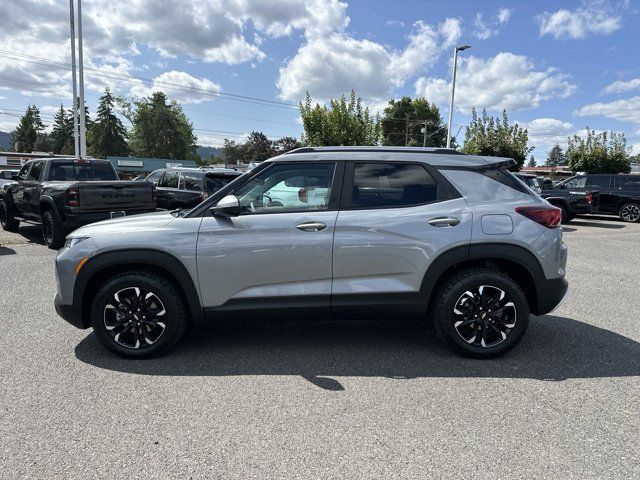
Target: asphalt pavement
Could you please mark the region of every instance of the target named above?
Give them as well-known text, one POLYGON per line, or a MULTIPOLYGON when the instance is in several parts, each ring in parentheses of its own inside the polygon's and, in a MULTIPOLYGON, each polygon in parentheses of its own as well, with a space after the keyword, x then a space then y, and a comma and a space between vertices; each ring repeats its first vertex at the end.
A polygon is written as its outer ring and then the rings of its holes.
POLYGON ((640 478, 640 224, 624 224, 611 217, 582 217, 563 228, 569 249, 568 275, 572 290, 566 302, 552 315, 534 318, 522 343, 507 356, 487 362, 460 358, 411 322, 295 323, 229 324, 191 332, 168 357, 143 361, 122 360, 103 349, 92 332, 75 329, 55 315, 54 252, 41 245, 39 227, 25 225, 18 234, 0 234, 0 478, 174 478, 267 479, 364 478, 522 478, 571 479, 640 478))

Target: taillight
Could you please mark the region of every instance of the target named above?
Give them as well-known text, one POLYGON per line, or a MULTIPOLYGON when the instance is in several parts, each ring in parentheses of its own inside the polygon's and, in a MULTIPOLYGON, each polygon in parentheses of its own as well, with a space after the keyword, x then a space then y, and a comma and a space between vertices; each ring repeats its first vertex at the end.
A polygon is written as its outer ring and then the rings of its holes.
POLYGON ((79 189, 76 187, 72 187, 68 189, 67 188, 66 197, 66 205, 70 207, 79 207, 80 205, 80 200, 79 189))
POLYGON ((157 190, 155 185, 153 185, 152 188, 152 196, 151 194, 152 203, 155 204, 157 203, 157 190))
POLYGON ((208 198, 208 193, 204 191, 202 193, 201 191, 199 198, 200 202, 202 202, 208 198))
POLYGON ((308 201, 308 193, 306 189, 304 188, 300 188, 298 192, 298 196, 300 201, 304 203, 307 203, 308 201))
POLYGON ((561 209, 551 206, 522 206, 514 208, 516 212, 548 228, 556 228, 560 227, 562 215, 561 209))
POLYGON ((593 196, 591 193, 586 193, 585 197, 587 204, 591 204, 593 196))

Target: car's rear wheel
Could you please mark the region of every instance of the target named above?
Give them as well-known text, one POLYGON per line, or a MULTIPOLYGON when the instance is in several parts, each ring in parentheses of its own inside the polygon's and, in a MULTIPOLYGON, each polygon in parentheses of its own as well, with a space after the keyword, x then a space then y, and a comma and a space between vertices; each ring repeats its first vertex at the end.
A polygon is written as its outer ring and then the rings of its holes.
POLYGON ((162 355, 171 349, 183 336, 187 322, 187 312, 183 298, 177 286, 169 279, 159 274, 142 270, 118 275, 104 284, 94 298, 91 311, 91 322, 97 337, 110 350, 122 356, 137 358, 144 358, 162 355))
POLYGON ((43 240, 48 247, 52 249, 59 249, 64 245, 66 236, 66 230, 57 222, 53 213, 51 210, 47 210, 42 214, 42 218, 43 240))
POLYGON ((514 347, 521 339, 527 329, 529 321, 529 305, 521 288, 507 276, 499 272, 486 269, 472 269, 459 272, 448 278, 436 293, 435 299, 433 323, 439 335, 454 350, 466 356, 477 358, 491 358, 502 354, 514 347))
POLYGON ((563 224, 565 224, 569 222, 572 218, 566 205, 562 204, 564 205, 560 205, 561 213, 561 220, 563 224))
POLYGON ((619 215, 620 219, 626 222, 638 222, 640 219, 640 206, 636 203, 627 203, 622 205, 619 211, 619 215))
POLYGON ((8 206, 4 199, 0 198, 0 226, 2 226, 3 230, 11 232, 16 232, 19 227, 19 221, 15 219, 8 206))

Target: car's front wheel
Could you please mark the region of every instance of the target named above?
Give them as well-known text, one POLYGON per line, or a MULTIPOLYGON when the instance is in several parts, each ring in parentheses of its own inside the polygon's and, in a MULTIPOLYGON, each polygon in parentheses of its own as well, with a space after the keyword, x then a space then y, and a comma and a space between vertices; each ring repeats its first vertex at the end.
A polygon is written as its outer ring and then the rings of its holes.
POLYGON ((11 232, 16 232, 19 227, 19 221, 15 219, 13 215, 9 209, 9 207, 4 199, 0 197, 0 226, 2 226, 3 230, 11 232))
POLYGON ((622 205, 619 211, 619 215, 620 219, 626 222, 636 222, 640 221, 640 205, 633 203, 627 203, 622 205))
POLYGON ((93 301, 91 312, 91 322, 97 337, 110 350, 122 356, 137 358, 144 358, 162 355, 171 349, 183 336, 187 322, 187 311, 182 295, 174 282, 162 275, 153 272, 135 271, 118 275, 104 284, 98 291, 93 301))
POLYGON ((521 339, 527 329, 529 321, 529 305, 521 288, 507 276, 499 272, 486 269, 469 269, 457 273, 446 279, 434 298, 433 323, 439 335, 454 350, 466 356, 477 358, 491 358, 502 354, 514 347, 521 339))

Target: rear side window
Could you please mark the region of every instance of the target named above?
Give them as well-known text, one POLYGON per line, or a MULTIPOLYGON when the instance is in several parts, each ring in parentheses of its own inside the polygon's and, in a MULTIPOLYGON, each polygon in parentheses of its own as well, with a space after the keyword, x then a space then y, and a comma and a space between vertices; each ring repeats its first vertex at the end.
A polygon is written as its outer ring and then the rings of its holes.
POLYGON ((595 175, 586 177, 586 187, 593 189, 609 189, 611 180, 612 180, 611 176, 601 175, 595 175))
POLYGON ((470 203, 487 203, 499 201, 519 201, 532 198, 533 193, 510 172, 493 168, 489 169, 478 170, 456 169, 442 169, 441 172, 455 187, 465 198, 470 203))
POLYGON ((237 177, 230 175, 217 175, 207 174, 205 178, 206 188, 207 193, 213 193, 225 186, 237 177))
POLYGON ((636 175, 634 176, 623 176, 620 178, 621 184, 621 188, 626 189, 633 189, 640 190, 640 175, 636 175))
POLYGON ((161 169, 160 171, 156 171, 151 173, 145 180, 155 184, 159 182, 164 172, 161 169))
POLYGON ((195 173, 187 172, 182 173, 183 180, 181 188, 188 190, 195 191, 202 191, 203 187, 202 188, 202 183, 203 175, 195 173))
POLYGON ((49 179, 53 181, 77 181, 106 180, 104 181, 118 180, 116 173, 110 163, 106 162, 76 163, 74 162, 53 162, 50 168, 49 179))
POLYGON ((438 197, 438 187, 435 181, 423 166, 415 164, 371 162, 373 163, 355 163, 354 180, 352 194, 352 208, 364 209, 371 208, 392 208, 424 204, 437 201, 438 197))
POLYGON ((159 187, 178 188, 179 172, 171 171, 167 171, 161 181, 158 184, 159 187))

